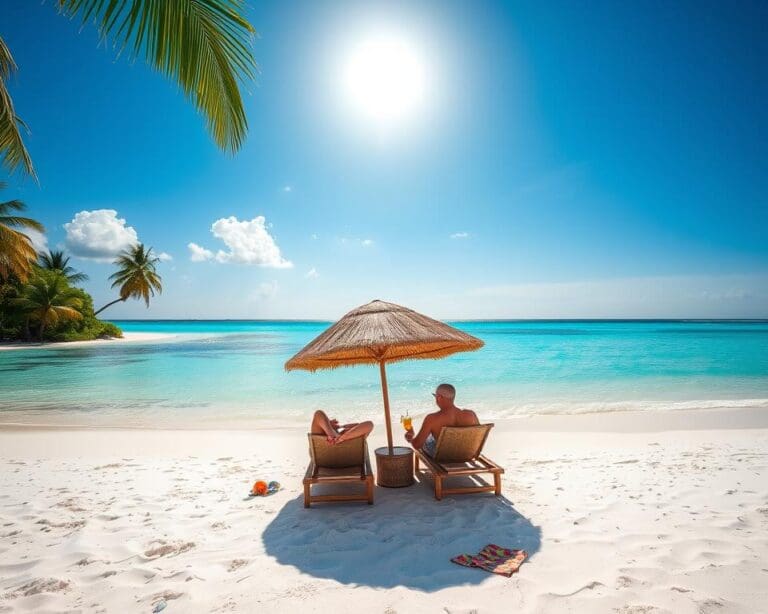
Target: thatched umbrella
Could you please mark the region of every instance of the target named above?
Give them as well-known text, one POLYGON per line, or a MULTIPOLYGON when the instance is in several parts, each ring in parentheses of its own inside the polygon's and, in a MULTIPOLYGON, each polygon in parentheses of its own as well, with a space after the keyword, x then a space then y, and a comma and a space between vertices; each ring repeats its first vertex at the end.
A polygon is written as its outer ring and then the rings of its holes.
POLYGON ((393 446, 385 363, 412 359, 437 359, 459 352, 477 350, 484 345, 483 341, 441 322, 399 305, 376 300, 351 311, 306 346, 285 364, 286 370, 302 369, 310 371, 362 364, 379 364, 380 370, 388 446, 391 455, 393 446))

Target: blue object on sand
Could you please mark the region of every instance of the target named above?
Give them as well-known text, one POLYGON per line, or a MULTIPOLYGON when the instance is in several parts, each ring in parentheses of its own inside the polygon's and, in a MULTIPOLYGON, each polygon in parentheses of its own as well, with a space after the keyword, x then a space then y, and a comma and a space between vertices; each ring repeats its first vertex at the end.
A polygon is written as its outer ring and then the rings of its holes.
POLYGON ((253 491, 249 492, 248 497, 264 496, 268 496, 273 494, 277 492, 280 488, 279 482, 275 481, 270 481, 267 485, 267 491, 263 495, 259 495, 253 491))

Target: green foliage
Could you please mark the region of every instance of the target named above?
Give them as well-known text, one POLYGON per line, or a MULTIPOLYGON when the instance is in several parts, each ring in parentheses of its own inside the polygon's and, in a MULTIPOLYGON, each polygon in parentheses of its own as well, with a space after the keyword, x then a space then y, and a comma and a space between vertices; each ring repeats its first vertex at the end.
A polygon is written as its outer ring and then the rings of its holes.
POLYGON ((44 341, 78 341, 109 337, 122 337, 122 331, 112 323, 102 321, 95 317, 92 297, 82 289, 72 287, 67 277, 57 270, 51 271, 36 266, 28 282, 23 284, 16 279, 0 284, 0 339, 29 340, 42 334, 44 341))
POLYGON ((62 250, 52 250, 48 252, 39 254, 39 266, 44 269, 53 271, 57 271, 64 275, 71 285, 78 284, 88 280, 88 276, 84 273, 76 271, 73 267, 69 265, 70 258, 62 250))
POLYGON ((23 320, 20 313, 16 310, 11 309, 11 300, 17 298, 19 293, 20 285, 16 279, 12 281, 0 282, 0 340, 11 339, 19 339, 23 338, 23 320))
POLYGON ((117 326, 110 322, 104 322, 94 317, 93 302, 92 297, 82 289, 74 289, 82 303, 82 307, 78 310, 82 313, 82 319, 62 323, 54 330, 46 333, 46 340, 57 341, 76 341, 112 337, 123 337, 122 332, 117 326))
MULTIPOLYGON (((240 85, 251 81, 258 70, 251 49, 255 30, 244 16, 245 0, 55 0, 51 3, 66 17, 80 20, 84 26, 91 23, 97 27, 103 40, 120 53, 125 52, 133 58, 143 58, 152 67, 178 85, 206 120, 208 129, 216 144, 226 152, 233 153, 240 149, 247 133, 247 121, 243 105, 240 85)), ((6 85, 17 69, 10 49, 0 37, 0 164, 10 172, 22 170, 35 178, 32 161, 23 140, 27 127, 15 111, 12 99, 6 85)))

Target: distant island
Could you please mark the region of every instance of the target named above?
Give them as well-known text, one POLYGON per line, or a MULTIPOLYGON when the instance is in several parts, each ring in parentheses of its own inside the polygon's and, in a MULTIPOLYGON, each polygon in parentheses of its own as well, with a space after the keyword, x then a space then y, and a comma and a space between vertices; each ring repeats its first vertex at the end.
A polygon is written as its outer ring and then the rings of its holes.
POLYGON ((100 320, 97 315, 112 305, 132 298, 143 299, 149 308, 150 297, 162 291, 162 280, 156 270, 159 259, 142 244, 132 245, 117 255, 114 263, 118 270, 110 276, 112 287, 118 289, 118 297, 95 311, 92 298, 88 292, 76 285, 88 280, 87 275, 74 269, 63 251, 52 251, 37 253, 26 231, 44 232, 43 226, 35 220, 17 215, 26 208, 20 200, 0 202, 0 341, 31 342, 69 342, 123 337, 123 331, 113 323, 100 320))

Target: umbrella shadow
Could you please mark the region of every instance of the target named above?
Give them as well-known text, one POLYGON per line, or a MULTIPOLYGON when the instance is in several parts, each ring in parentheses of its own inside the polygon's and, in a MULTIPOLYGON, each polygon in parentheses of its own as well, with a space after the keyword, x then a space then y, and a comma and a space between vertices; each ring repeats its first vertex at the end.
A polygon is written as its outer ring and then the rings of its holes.
POLYGON ((428 484, 418 483, 413 487, 402 489, 376 488, 374 505, 342 504, 320 504, 305 510, 301 496, 286 504, 267 527, 262 538, 267 553, 282 564, 295 566, 299 571, 315 577, 332 579, 341 583, 381 588, 401 586, 429 592, 452 586, 479 584, 490 576, 485 572, 453 564, 449 560, 460 553, 477 553, 485 544, 494 543, 505 547, 525 549, 531 558, 539 551, 542 531, 517 511, 509 500, 503 497, 477 496, 446 497, 441 501, 436 501, 428 484))

